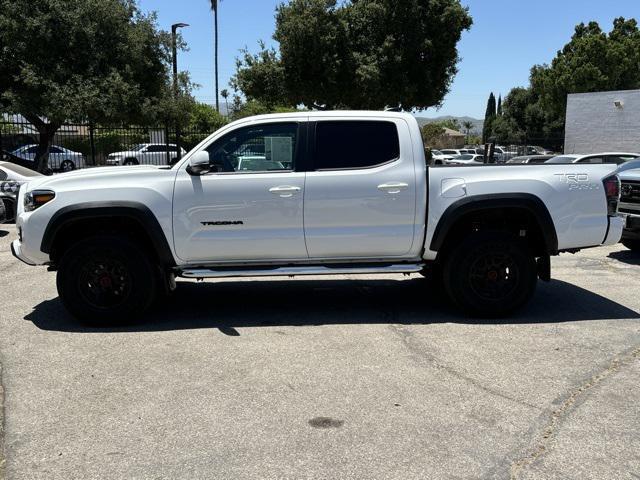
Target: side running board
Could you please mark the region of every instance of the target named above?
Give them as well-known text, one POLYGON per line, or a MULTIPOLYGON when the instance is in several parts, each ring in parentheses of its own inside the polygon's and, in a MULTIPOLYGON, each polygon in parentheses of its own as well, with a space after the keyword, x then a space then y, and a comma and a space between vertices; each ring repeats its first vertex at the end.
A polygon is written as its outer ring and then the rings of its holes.
POLYGON ((308 266, 302 266, 243 268, 244 269, 232 268, 198 268, 181 270, 177 275, 187 278, 221 278, 244 277, 285 276, 310 275, 332 275, 355 274, 395 274, 400 273, 407 274, 420 272, 423 268, 423 264, 400 264, 392 265, 388 264, 380 265, 370 265, 308 266))

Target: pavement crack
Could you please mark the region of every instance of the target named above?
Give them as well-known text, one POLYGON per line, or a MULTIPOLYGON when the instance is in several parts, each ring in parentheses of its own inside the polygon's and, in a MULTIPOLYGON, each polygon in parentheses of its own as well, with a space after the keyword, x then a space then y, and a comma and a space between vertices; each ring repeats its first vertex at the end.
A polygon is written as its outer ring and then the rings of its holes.
POLYGON ((388 328, 398 336, 407 349, 415 356, 426 361, 432 366, 447 373, 452 376, 490 395, 533 409, 539 410, 540 407, 510 396, 500 391, 487 386, 478 381, 478 380, 467 375, 442 362, 433 355, 427 352, 422 348, 422 344, 416 339, 410 329, 402 325, 392 324, 388 328))
POLYGON ((634 361, 640 359, 640 347, 635 347, 614 358, 605 369, 593 375, 584 382, 570 392, 558 409, 553 410, 547 422, 543 428, 536 444, 529 454, 513 462, 510 469, 510 476, 511 480, 516 480, 523 469, 534 463, 536 461, 549 450, 549 446, 556 434, 561 421, 574 409, 577 401, 589 391, 606 379, 634 361))

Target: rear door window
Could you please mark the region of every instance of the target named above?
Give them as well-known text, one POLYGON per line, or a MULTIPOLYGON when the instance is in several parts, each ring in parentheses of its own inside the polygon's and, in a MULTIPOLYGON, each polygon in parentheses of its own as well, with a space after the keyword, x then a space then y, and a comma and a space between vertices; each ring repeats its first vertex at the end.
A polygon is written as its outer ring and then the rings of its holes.
POLYGON ((370 168, 388 163, 399 159, 400 155, 399 137, 395 123, 384 121, 323 121, 316 124, 316 146, 314 158, 314 166, 316 170, 330 170, 370 168))

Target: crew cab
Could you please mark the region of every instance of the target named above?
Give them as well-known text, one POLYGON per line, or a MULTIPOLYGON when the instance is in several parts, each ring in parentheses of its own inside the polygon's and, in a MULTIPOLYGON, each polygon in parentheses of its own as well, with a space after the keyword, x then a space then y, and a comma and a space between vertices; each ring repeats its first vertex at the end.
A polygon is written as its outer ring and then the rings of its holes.
POLYGON ((340 112, 298 112, 244 118, 217 130, 172 167, 141 166, 93 169, 34 180, 20 190, 17 220, 18 238, 11 246, 14 256, 31 265, 46 265, 57 273, 57 288, 63 303, 75 316, 88 321, 107 322, 135 317, 147 309, 158 295, 168 294, 175 286, 175 277, 206 278, 348 274, 422 273, 442 282, 452 300, 469 314, 492 317, 507 315, 525 304, 533 294, 538 278, 550 280, 550 255, 619 241, 624 223, 617 211, 621 185, 612 165, 548 165, 427 167, 419 125, 411 114, 391 112, 340 112), (265 156, 258 161, 245 163, 240 157, 265 156))

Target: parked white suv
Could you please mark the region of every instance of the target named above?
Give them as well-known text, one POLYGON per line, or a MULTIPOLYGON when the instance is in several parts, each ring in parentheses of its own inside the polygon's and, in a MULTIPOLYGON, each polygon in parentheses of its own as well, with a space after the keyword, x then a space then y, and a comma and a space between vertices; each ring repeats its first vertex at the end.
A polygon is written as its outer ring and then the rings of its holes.
POLYGON ((546 161, 547 164, 565 164, 569 163, 592 164, 613 164, 620 165, 626 162, 640 158, 640 154, 636 153, 614 152, 603 152, 605 153, 583 154, 566 154, 556 156, 546 161))
MULTIPOLYGON (((140 165, 144 164, 151 165, 172 165, 178 158, 178 150, 176 144, 153 143, 144 143, 136 145, 129 150, 125 151, 116 152, 109 154, 105 164, 110 165, 140 165)), ((181 157, 186 155, 186 151, 181 147, 181 157)))
POLYGON ((172 168, 147 166, 93 169, 34 180, 19 190, 17 222, 18 238, 12 244, 13 254, 22 261, 56 270, 58 291, 66 308, 83 320, 114 322, 139 315, 160 295, 175 287, 174 277, 203 278, 427 272, 442 282, 453 301, 472 315, 503 316, 524 305, 533 294, 538 278, 550 280, 550 255, 620 241, 624 221, 617 212, 621 186, 613 165, 540 165, 431 168, 425 164, 425 154, 418 123, 413 115, 393 112, 338 112, 296 112, 247 118, 227 125, 208 137, 172 168), (256 161, 241 160, 252 155, 256 161))

